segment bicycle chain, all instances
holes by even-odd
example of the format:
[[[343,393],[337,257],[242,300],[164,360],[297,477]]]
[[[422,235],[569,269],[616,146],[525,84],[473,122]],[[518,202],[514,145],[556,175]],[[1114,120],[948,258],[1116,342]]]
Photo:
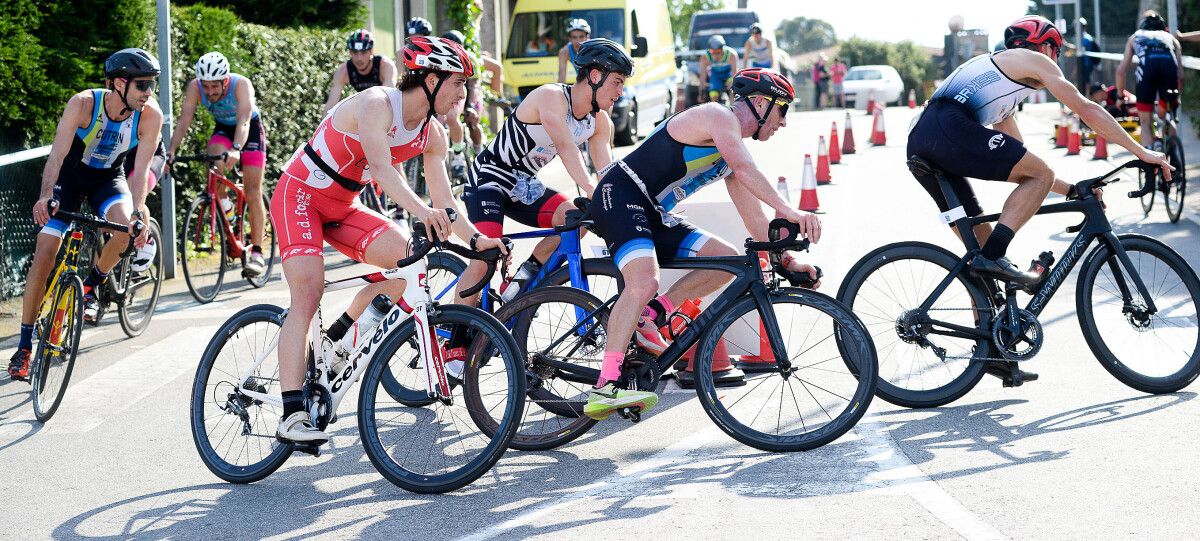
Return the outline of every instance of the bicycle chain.
[[[1001,357],[999,358],[986,357],[964,356],[952,356],[948,355],[940,358],[944,360],[950,359],[955,360],[976,360],[986,362],[1007,362],[1013,360]],[[927,311],[962,311],[983,312],[985,309],[973,308],[931,308]],[[1022,362],[1020,361],[1012,361],[1014,362]]]

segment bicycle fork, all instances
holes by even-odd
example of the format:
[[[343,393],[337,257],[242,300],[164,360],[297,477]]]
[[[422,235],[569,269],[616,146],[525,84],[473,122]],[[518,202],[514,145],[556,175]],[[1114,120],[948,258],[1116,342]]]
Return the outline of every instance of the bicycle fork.
[[[435,329],[429,322],[429,303],[420,303],[413,312],[420,348],[419,354],[423,357],[423,362],[427,385],[427,393],[430,398],[435,398],[447,405],[453,404],[450,388],[445,369],[445,363]]]
[[[768,342],[770,346],[776,363],[783,377],[787,379],[792,374],[792,364],[782,337],[782,332],[765,286],[760,283],[755,283],[750,292],[755,301],[762,325],[762,329],[767,335]]]

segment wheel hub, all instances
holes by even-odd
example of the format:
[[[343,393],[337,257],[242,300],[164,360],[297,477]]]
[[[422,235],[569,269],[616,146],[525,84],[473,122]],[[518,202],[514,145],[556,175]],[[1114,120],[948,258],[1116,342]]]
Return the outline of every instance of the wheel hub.
[[[1123,310],[1127,320],[1134,329],[1145,332],[1151,329],[1151,317],[1152,315],[1142,303],[1136,303],[1131,306],[1126,306]]]
[[[902,341],[912,344],[925,344],[925,338],[931,330],[932,326],[928,321],[923,311],[916,309],[906,311],[897,319],[895,328],[898,336]]]

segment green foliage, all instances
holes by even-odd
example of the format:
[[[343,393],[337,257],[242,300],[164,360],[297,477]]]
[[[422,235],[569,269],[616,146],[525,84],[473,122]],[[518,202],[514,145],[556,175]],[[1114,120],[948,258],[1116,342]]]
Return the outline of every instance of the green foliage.
[[[803,17],[796,17],[791,19],[784,20],[775,31],[776,43],[780,48],[794,54],[822,49],[832,46],[837,43],[836,32],[831,24],[822,20]]]
[[[483,10],[473,0],[450,0],[445,8],[450,28],[458,30],[464,34],[466,50],[478,55],[479,49],[476,20]]]
[[[252,23],[275,27],[289,28],[312,27],[328,29],[350,30],[364,26],[364,22],[368,20],[369,10],[362,0],[272,0],[258,1],[236,0],[173,0],[172,5],[180,6],[205,5],[227,9],[243,20]]]
[[[670,13],[672,30],[677,48],[687,43],[689,35],[691,21],[693,14],[701,11],[721,9],[725,7],[725,2],[721,0],[668,0],[668,9]]]
[[[917,89],[918,100],[923,100],[923,82],[935,78],[936,68],[929,54],[923,49],[910,41],[903,41],[895,44],[869,40],[855,37],[841,43],[838,55],[850,66],[879,64],[890,65],[898,71],[906,89]]]
[[[1135,31],[1140,17],[1139,2],[1128,1],[1106,1],[1100,2],[1100,15],[1101,29],[1106,36],[1125,34],[1130,34]],[[1044,5],[1039,1],[1031,1],[1027,13],[1041,15],[1053,21],[1056,8],[1052,5]],[[1092,23],[1092,27],[1088,29],[1089,33],[1095,34],[1096,17],[1093,3],[1085,1],[1081,3],[1082,16]],[[1067,39],[1074,42],[1074,23],[1075,19],[1073,5],[1068,4],[1063,6],[1063,16],[1068,22],[1068,28]],[[1124,45],[1123,42],[1109,44],[1109,52],[1119,52]],[[1181,13],[1188,12],[1182,6],[1187,0],[1183,0],[1179,3]],[[994,43],[1003,39],[1003,35],[991,38]]]
[[[1196,133],[1200,136],[1200,72],[1193,69],[1185,69],[1185,79],[1182,90],[1181,106],[1184,111],[1192,120],[1192,126]],[[1180,31],[1192,31],[1200,29],[1200,0],[1179,0],[1178,7],[1178,22]],[[1189,56],[1200,56],[1200,43],[1181,41],[1183,54]]]

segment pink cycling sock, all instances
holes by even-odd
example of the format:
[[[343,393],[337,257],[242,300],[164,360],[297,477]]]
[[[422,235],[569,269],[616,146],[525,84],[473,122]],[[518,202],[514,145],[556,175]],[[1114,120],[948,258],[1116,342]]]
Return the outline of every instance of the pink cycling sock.
[[[620,369],[624,359],[624,352],[605,352],[600,376],[595,387],[598,388],[603,387],[608,381],[615,381],[620,378]]]

